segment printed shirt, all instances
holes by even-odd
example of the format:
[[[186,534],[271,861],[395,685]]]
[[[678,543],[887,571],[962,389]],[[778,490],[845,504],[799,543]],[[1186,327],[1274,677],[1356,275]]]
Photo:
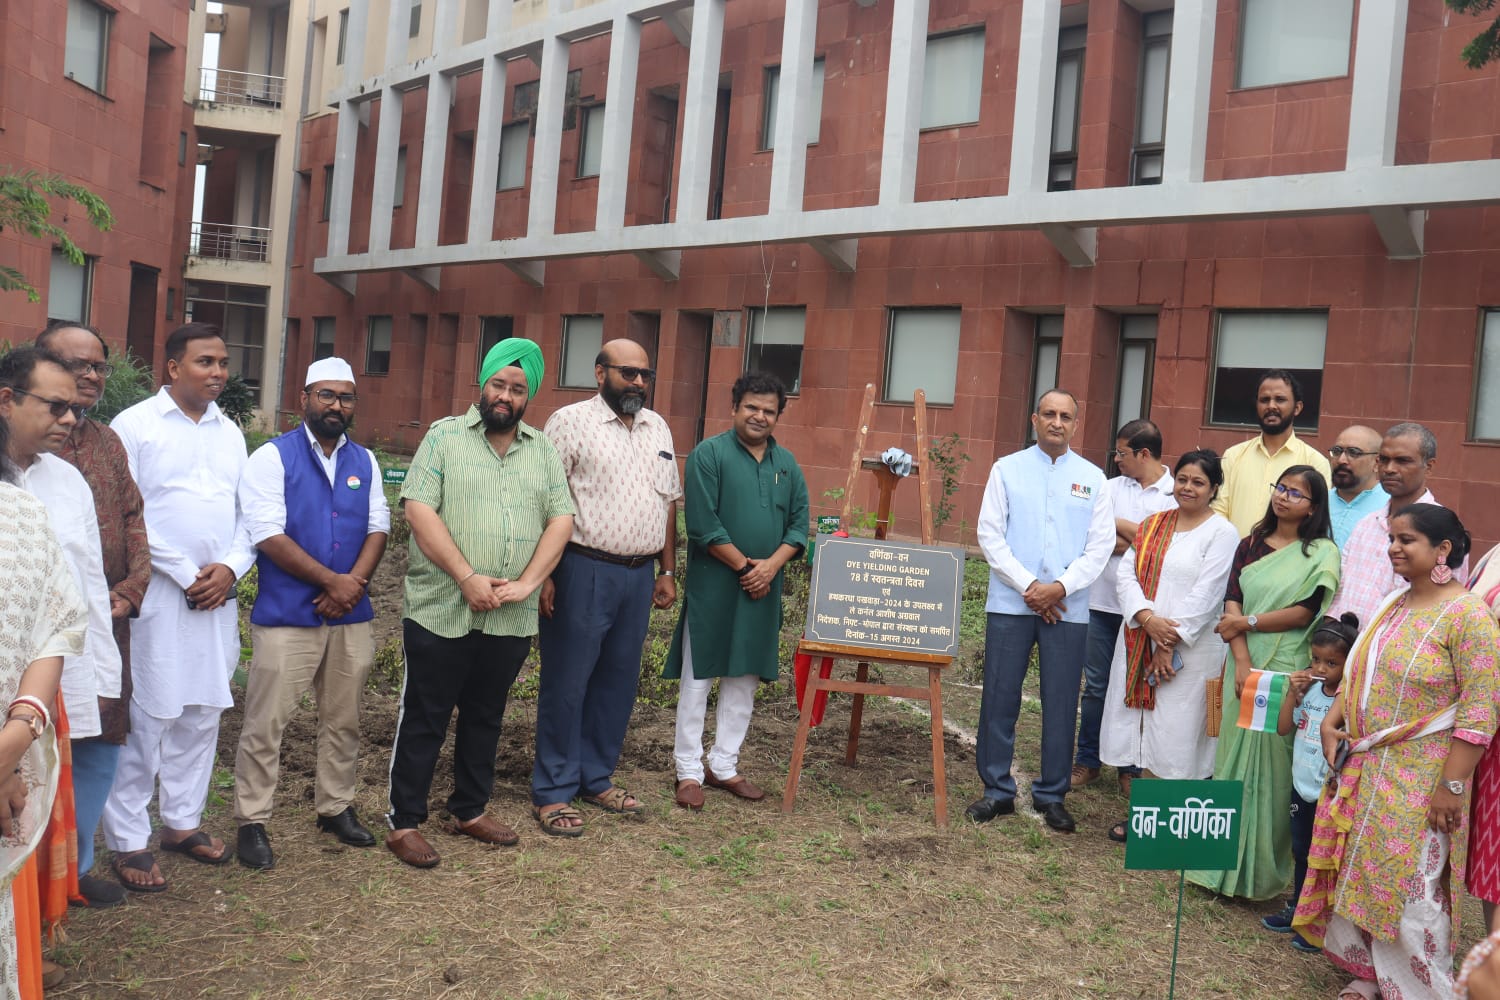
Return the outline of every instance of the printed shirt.
[[[1328,694],[1321,682],[1315,682],[1304,695],[1301,703],[1292,710],[1292,720],[1296,728],[1293,745],[1292,778],[1296,793],[1306,802],[1316,803],[1329,770],[1323,751],[1320,729],[1323,720],[1334,703],[1337,693]]]
[[[1106,481],[1105,492],[1114,519],[1127,519],[1139,525],[1150,514],[1174,509],[1177,505],[1173,492],[1175,480],[1170,471],[1161,466],[1162,476],[1148,487],[1142,487],[1138,481],[1128,476],[1119,476]],[[1118,567],[1123,557],[1134,549],[1127,548],[1126,553],[1110,556],[1105,569],[1089,590],[1089,606],[1091,610],[1117,614],[1121,613],[1117,582]]]
[[[505,456],[498,456],[487,440],[478,407],[472,405],[464,416],[443,418],[432,425],[413,457],[400,499],[418,501],[435,509],[464,558],[479,574],[513,580],[525,571],[548,520],[576,512],[557,450],[541,432],[521,421]],[[413,539],[409,547],[409,564],[405,584],[405,615],[427,630],[445,638],[459,638],[474,630],[489,635],[530,636],[537,634],[539,591],[523,601],[478,614],[469,609],[455,580],[426,557]]]
[[[1336,491],[1330,492],[1330,514],[1334,541],[1342,551],[1355,527],[1365,516],[1388,504],[1389,496],[1377,485],[1357,495],[1353,501],[1345,501]]]
[[[1229,448],[1222,459],[1225,481],[1212,507],[1231,521],[1241,537],[1245,537],[1265,515],[1270,499],[1270,488],[1287,469],[1296,465],[1309,465],[1319,470],[1327,483],[1331,477],[1331,468],[1327,456],[1304,442],[1293,432],[1274,455],[1266,450],[1262,434]]]
[[[251,542],[257,545],[269,538],[286,533],[285,469],[280,450],[272,442],[266,442],[249,457],[240,481],[240,500]],[[367,522],[367,534],[388,533],[390,528],[390,512],[381,483],[381,475],[377,460],[371,452],[368,483],[372,493]],[[346,434],[341,436],[331,455],[325,455],[318,440],[304,427],[304,436],[329,481],[333,485],[338,454],[348,441]]]
[[[670,429],[663,418],[649,409],[639,410],[629,428],[598,394],[588,400],[561,408],[550,416],[543,431],[558,451],[577,510],[571,540],[577,544],[622,556],[641,556],[660,552],[665,544],[669,504],[682,495]]]
[[[1386,495],[1386,501],[1356,524],[1342,550],[1340,588],[1327,614],[1336,618],[1345,612],[1353,612],[1358,616],[1362,627],[1366,627],[1385,598],[1394,591],[1407,589],[1409,583],[1393,571],[1389,557],[1389,499]],[[1439,504],[1429,489],[1415,502]],[[1467,560],[1454,574],[1461,582],[1466,581],[1468,564]]]

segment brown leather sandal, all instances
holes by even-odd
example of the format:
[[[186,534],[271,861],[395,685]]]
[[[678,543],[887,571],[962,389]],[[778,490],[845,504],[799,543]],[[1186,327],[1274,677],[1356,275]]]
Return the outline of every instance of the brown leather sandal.
[[[626,801],[636,798],[624,789],[617,786],[613,786],[603,792],[593,796],[585,795],[579,797],[581,801],[597,807],[610,813],[635,816],[645,813],[645,806],[637,800],[634,805],[625,805]]]
[[[582,836],[584,831],[581,814],[565,802],[546,806],[533,806],[533,813],[543,833],[550,836],[577,838]],[[579,820],[581,825],[568,825],[567,820]]]

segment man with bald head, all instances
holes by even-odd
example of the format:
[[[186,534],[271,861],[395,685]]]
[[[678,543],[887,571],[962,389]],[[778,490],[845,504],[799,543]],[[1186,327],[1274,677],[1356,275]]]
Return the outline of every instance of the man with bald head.
[[[1356,524],[1387,501],[1387,495],[1379,489],[1376,463],[1382,435],[1368,426],[1356,425],[1343,430],[1329,450],[1332,467],[1331,484],[1335,490],[1329,500],[1334,541],[1342,551]]]
[[[596,359],[597,396],[556,411],[543,430],[559,452],[577,510],[566,552],[542,590],[540,632],[541,673],[531,798],[542,830],[553,836],[578,836],[584,819],[570,804],[576,798],[611,813],[636,814],[644,810],[637,798],[612,782],[634,701],[651,606],[666,608],[675,603],[676,503],[681,491],[671,432],[663,418],[644,405],[655,375],[643,346],[623,338],[604,344]]]

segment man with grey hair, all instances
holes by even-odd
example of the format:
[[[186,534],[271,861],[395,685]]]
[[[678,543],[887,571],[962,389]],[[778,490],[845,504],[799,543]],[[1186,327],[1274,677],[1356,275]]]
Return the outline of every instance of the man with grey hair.
[[[1381,441],[1376,464],[1381,484],[1389,501],[1361,519],[1350,534],[1342,550],[1340,588],[1327,614],[1336,619],[1345,612],[1355,612],[1362,624],[1368,623],[1387,595],[1408,583],[1394,573],[1388,554],[1389,519],[1393,513],[1412,503],[1440,503],[1426,487],[1426,481],[1437,457],[1437,441],[1429,429],[1419,423],[1403,422],[1389,428]],[[1467,579],[1467,560],[1456,574],[1462,582]]]

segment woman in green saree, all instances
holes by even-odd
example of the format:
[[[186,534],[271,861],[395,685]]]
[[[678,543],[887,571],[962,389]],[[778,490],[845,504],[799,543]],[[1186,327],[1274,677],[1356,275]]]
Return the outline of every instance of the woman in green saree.
[[[1340,556],[1331,538],[1327,483],[1319,471],[1309,466],[1292,466],[1271,487],[1271,498],[1264,518],[1239,545],[1229,575],[1224,614],[1215,630],[1230,646],[1224,686],[1223,711],[1214,767],[1214,779],[1244,782],[1239,865],[1232,870],[1188,872],[1188,881],[1223,895],[1258,900],[1270,899],[1288,888],[1293,874],[1288,803],[1291,792],[1292,737],[1238,728],[1241,690],[1251,670],[1287,673],[1306,667],[1310,637],[1338,589]]]

